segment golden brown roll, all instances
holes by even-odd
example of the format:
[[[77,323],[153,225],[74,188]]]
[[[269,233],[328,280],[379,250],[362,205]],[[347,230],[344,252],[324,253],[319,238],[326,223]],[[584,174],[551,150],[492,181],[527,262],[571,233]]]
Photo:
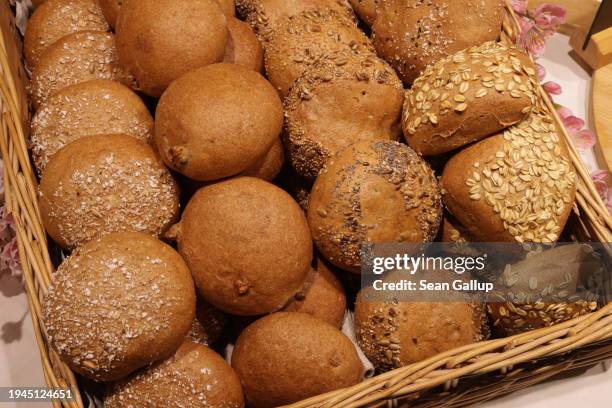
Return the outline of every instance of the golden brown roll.
[[[45,326],[51,345],[69,367],[84,376],[99,381],[106,381],[119,379],[144,366],[173,354],[183,341],[193,321],[195,310],[195,292],[192,278],[186,264],[174,249],[149,235],[138,233],[117,233],[105,236],[81,246],[62,263],[52,278],[51,286],[45,297],[43,311]]]
[[[560,137],[552,119],[548,115],[532,114],[529,119],[499,134],[483,140],[459,152],[446,165],[441,180],[444,193],[444,202],[449,211],[475,240],[487,242],[555,242],[562,232],[574,202],[576,189],[575,174],[565,143]]]
[[[117,56],[114,37],[112,33],[90,32],[78,32],[64,37],[48,47],[33,71],[31,81],[31,98],[35,107],[39,106],[55,93],[68,86],[96,79],[111,80],[123,83],[129,86],[133,85],[133,79],[120,65]]]
[[[454,217],[448,213],[445,213],[443,217],[442,223],[440,229],[439,235],[439,239],[441,242],[460,243],[464,243],[473,241],[464,227],[460,225]]]
[[[459,52],[428,66],[406,93],[403,115],[403,128],[408,144],[418,152],[425,155],[436,155],[445,153],[478,140],[495,133],[526,118],[536,102],[537,81],[533,64],[528,56],[517,48],[494,42],[488,42]]]
[[[334,273],[322,258],[316,258],[316,264],[311,271],[309,277],[305,286],[283,310],[289,312],[300,312],[305,313],[322,320],[336,327],[341,328],[346,310],[346,297],[344,289],[341,283]]]
[[[283,97],[287,95],[294,81],[308,68],[323,58],[333,58],[333,63],[340,66],[345,64],[356,54],[373,51],[370,41],[356,25],[354,21],[333,10],[322,9],[304,12],[289,19],[277,29],[273,31],[265,50],[264,58],[266,71],[269,79]]]
[[[286,312],[278,312],[260,319],[246,328],[239,336],[232,354],[232,366],[236,371],[241,380],[248,405],[254,408],[276,407],[296,402],[320,394],[359,383],[362,376],[363,366],[351,341],[335,327],[304,313]]]
[[[299,175],[314,180],[328,159],[351,144],[365,140],[400,140],[400,118],[402,109],[403,93],[402,83],[389,65],[373,54],[360,54],[348,59],[346,64],[339,66],[333,61],[324,60],[307,69],[304,73],[294,84],[285,101],[285,127],[284,138],[291,164]]]
[[[255,164],[241,174],[243,176],[256,177],[267,181],[271,181],[275,179],[281,171],[285,161],[285,155],[282,141],[278,138],[273,144],[266,155]]]
[[[354,14],[347,0],[236,0],[236,6],[240,15],[253,27],[263,44],[265,46],[271,35],[277,29],[289,18],[300,14],[305,11],[322,10],[331,10],[350,19],[354,19]]]
[[[102,12],[108,23],[112,28],[115,28],[116,24],[123,1],[124,0],[97,0],[101,8]]]
[[[79,139],[67,145],[53,156],[43,172],[39,188],[39,203],[43,222],[48,233],[62,247],[72,249],[93,239],[112,232],[131,231],[145,232],[157,236],[176,220],[179,208],[177,185],[150,145],[126,135],[98,135]]]
[[[378,4],[381,0],[349,0],[355,12],[366,25],[371,26],[374,22],[376,18]]]
[[[50,158],[59,150],[67,144],[79,138],[101,134],[126,134],[148,143],[153,139],[153,119],[147,108],[142,101],[132,90],[118,82],[107,80],[93,80],[66,87],[51,96],[40,107],[32,119],[30,146],[35,164],[40,174]]]
[[[308,220],[313,238],[322,255],[333,264],[344,270],[360,273],[361,264],[360,253],[362,245],[369,243],[386,242],[428,242],[433,240],[437,233],[442,215],[441,194],[435,175],[428,165],[408,146],[393,141],[363,141],[350,146],[328,161],[315,182],[309,198]]]
[[[258,72],[263,72],[263,50],[259,41],[249,25],[246,23],[235,18],[227,18],[228,36],[225,51],[224,62],[239,64]]]
[[[235,1],[233,0],[215,0],[222,10],[226,17],[234,17],[235,15]]]
[[[463,49],[489,41],[498,40],[501,31],[504,5],[502,0],[432,0],[428,1],[414,0],[388,0],[379,2],[376,19],[372,27],[373,33],[373,42],[379,55],[391,64],[405,83],[411,84],[426,66]]]
[[[173,169],[195,180],[210,181],[236,175],[256,165],[267,153],[280,134],[283,119],[282,104],[273,87],[260,74],[239,65],[223,63],[210,65],[188,73],[172,84],[160,99],[156,113],[155,140],[164,162]]]
[[[207,186],[199,190],[192,198],[185,209],[180,224],[174,228],[179,250],[190,267],[200,295],[206,300],[223,311],[238,315],[258,315],[279,310],[304,286],[312,258],[312,243],[305,216],[296,202],[281,189],[263,180],[247,177],[238,177]]]
[[[148,95],[159,97],[171,82],[194,69],[223,60],[227,38],[227,29],[226,18],[215,0],[204,0],[183,2],[174,0],[139,0],[123,4],[116,28],[118,54],[123,65],[135,76],[139,88]]]
[[[157,408],[161,407],[174,408],[199,408],[204,406],[211,408],[244,408],[244,397],[239,378],[231,367],[227,364],[223,358],[206,346],[185,341],[172,357],[145,369],[123,381],[113,384],[106,396],[103,405],[108,408]]]
[[[188,334],[188,339],[196,343],[200,343],[209,346],[215,343],[220,337],[227,322],[227,315],[199,297],[198,296],[196,304],[196,315],[191,328]]]
[[[29,66],[34,68],[46,49],[61,38],[69,34],[82,31],[108,31],[109,27],[96,0],[48,0],[37,8],[29,19],[24,39],[24,55]]]

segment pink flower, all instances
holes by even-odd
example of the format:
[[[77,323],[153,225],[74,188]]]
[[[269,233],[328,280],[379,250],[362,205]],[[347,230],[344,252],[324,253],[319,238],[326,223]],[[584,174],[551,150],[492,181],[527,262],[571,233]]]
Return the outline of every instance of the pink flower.
[[[612,183],[612,176],[609,171],[605,170],[598,170],[590,174],[593,180],[596,188],[600,196],[610,212],[612,213],[612,188],[610,187]]]
[[[545,78],[546,74],[546,69],[540,64],[537,63],[535,64],[536,68],[536,72],[538,80],[541,81]]]
[[[22,270],[20,265],[19,258],[18,247],[16,238],[13,238],[8,244],[3,247],[0,253],[0,266],[2,270],[7,270],[14,276],[22,276]]]
[[[543,3],[534,10],[533,18],[537,27],[545,33],[545,37],[551,35],[557,31],[558,27],[566,21],[566,10],[561,6],[548,3]]]
[[[584,120],[573,115],[572,110],[562,106],[556,109],[562,121],[564,126],[570,137],[574,140],[575,144],[578,149],[587,150],[591,149],[596,143],[596,137],[594,133],[587,129],[584,129],[585,125],[585,121]]]
[[[559,95],[562,93],[562,89],[560,85],[557,83],[552,81],[548,81],[543,84],[542,85],[544,89],[548,94],[553,95]]]
[[[519,21],[521,31],[518,40],[519,47],[532,54],[533,58],[537,58],[543,54],[545,50],[545,38],[532,20],[525,18],[520,18]]]
[[[584,129],[572,135],[571,134],[576,144],[576,148],[584,150],[588,150],[592,149],[595,145],[597,140],[595,134],[591,131],[587,129]]]
[[[515,12],[516,13],[520,15],[524,15],[527,14],[527,4],[526,0],[510,0],[510,3],[512,8]]]
[[[6,242],[14,233],[14,224],[13,219],[11,215],[6,215],[6,207],[2,206],[0,209],[0,242]]]

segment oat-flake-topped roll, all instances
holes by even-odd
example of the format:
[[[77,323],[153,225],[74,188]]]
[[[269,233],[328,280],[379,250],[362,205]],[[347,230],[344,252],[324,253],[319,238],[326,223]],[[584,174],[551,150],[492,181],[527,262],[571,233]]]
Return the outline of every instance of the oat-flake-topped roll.
[[[461,151],[448,162],[441,178],[445,204],[450,212],[475,240],[487,242],[539,242],[548,243],[557,241],[567,220],[574,202],[576,190],[576,177],[565,143],[560,137],[553,120],[547,115],[534,113],[526,120],[506,130],[501,134],[487,138]]]
[[[533,64],[527,55],[515,47],[495,42],[489,42],[459,52],[427,67],[423,73],[416,79],[411,89],[407,91],[403,110],[403,128],[407,143],[422,155],[435,155],[445,153],[493,134],[526,118],[537,101],[537,81]]]

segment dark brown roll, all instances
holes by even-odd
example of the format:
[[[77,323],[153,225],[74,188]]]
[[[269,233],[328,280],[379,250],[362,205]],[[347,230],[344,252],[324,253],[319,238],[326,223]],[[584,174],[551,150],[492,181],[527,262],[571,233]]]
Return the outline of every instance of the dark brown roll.
[[[376,18],[378,4],[380,0],[349,0],[352,6],[356,13],[360,18],[366,25],[371,26],[374,22]]]
[[[440,189],[433,171],[415,152],[406,145],[390,141],[366,141],[353,144],[328,161],[315,182],[309,198],[308,220],[313,238],[322,255],[333,264],[344,270],[360,273],[361,263],[361,248],[363,244],[379,242],[429,242],[435,238],[441,221],[442,209]]]
[[[191,329],[188,334],[188,338],[195,343],[200,343],[209,346],[215,343],[221,336],[227,322],[227,315],[223,312],[202,299],[198,297],[196,305],[196,316],[193,322]]]
[[[139,233],[116,233],[90,242],[79,248],[62,263],[52,278],[51,286],[45,297],[43,308],[45,327],[52,347],[69,367],[84,376],[99,381],[117,380],[142,367],[173,354],[184,340],[194,318],[195,308],[195,292],[192,278],[184,261],[171,247],[148,235]]]

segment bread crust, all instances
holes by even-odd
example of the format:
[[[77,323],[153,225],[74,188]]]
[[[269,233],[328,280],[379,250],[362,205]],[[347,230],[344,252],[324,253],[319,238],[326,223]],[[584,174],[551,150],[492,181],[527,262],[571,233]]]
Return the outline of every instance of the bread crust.
[[[224,62],[239,64],[258,72],[263,73],[263,49],[258,39],[248,24],[235,18],[227,18],[228,36],[225,51]]]
[[[378,4],[381,0],[349,0],[355,12],[360,18],[367,26],[371,26],[374,22],[376,18],[377,14],[377,10]]]

